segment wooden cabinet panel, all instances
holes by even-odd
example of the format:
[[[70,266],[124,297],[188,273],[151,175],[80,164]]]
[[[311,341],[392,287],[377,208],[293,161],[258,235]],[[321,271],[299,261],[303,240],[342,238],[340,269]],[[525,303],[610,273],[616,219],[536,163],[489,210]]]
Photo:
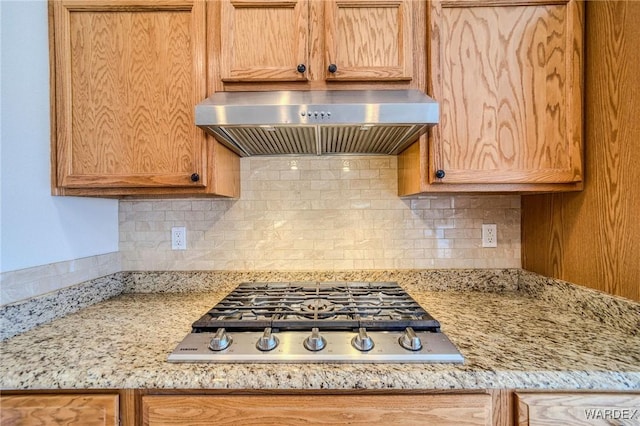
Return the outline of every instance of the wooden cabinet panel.
[[[24,426],[35,425],[81,425],[85,426],[104,425],[119,425],[118,395],[84,395],[80,394],[54,395],[32,395],[25,395],[1,396],[0,423],[7,426],[18,425]]]
[[[429,70],[427,92],[440,102],[441,112],[440,122],[415,144],[398,156],[399,196],[430,192],[548,192],[581,190],[583,186],[582,170],[583,146],[583,57],[584,3],[578,0],[443,0],[430,1]]]
[[[126,195],[212,195],[239,196],[239,159],[229,155],[215,141],[194,125],[194,105],[206,97],[206,2],[189,0],[162,2],[151,0],[117,0],[77,1],[50,1],[52,100],[52,192],[57,195],[121,196]]]
[[[209,29],[220,31],[222,53],[220,57],[222,81],[306,81],[309,75],[306,70],[310,65],[308,61],[308,48],[309,26],[308,22],[309,6],[307,0],[286,0],[280,1],[258,0],[232,0],[221,3],[219,28]],[[306,69],[301,72],[297,69],[300,64]]]
[[[517,424],[527,426],[560,424],[565,425],[638,425],[640,421],[640,394],[635,393],[516,393]]]
[[[58,185],[64,187],[202,186],[206,180],[192,181],[190,176],[196,172],[202,177],[206,175],[203,165],[204,134],[194,126],[193,105],[205,96],[204,59],[204,4],[185,2],[156,8],[153,2],[138,2],[132,5],[121,2],[72,2],[54,1],[57,108]]]
[[[143,425],[174,425],[187,423],[191,425],[228,424],[292,425],[306,423],[322,425],[354,424],[379,425],[422,425],[426,424],[449,425],[491,425],[491,396],[487,394],[465,394],[461,395],[385,395],[375,396],[355,395],[349,396],[339,395],[315,395],[311,396],[293,395],[268,395],[232,396],[225,395],[193,396],[146,396],[142,397]]]
[[[441,103],[441,123],[434,128],[430,153],[432,168],[428,182],[437,182],[435,170],[444,170],[446,174],[442,182],[451,183],[570,183],[582,180],[581,156],[582,142],[582,39],[583,18],[582,4],[574,0],[564,2],[550,1],[511,2],[507,1],[489,2],[480,0],[463,2],[434,1],[431,8],[432,72],[433,94]]]
[[[125,3],[121,2],[71,2],[57,1],[53,3],[55,39],[58,185],[65,188],[201,186],[205,184],[204,153],[205,135],[194,126],[193,105],[205,96],[204,66],[204,7],[201,3],[181,2],[158,7],[152,2]],[[190,178],[195,172],[203,178],[194,183]]]
[[[326,89],[331,81],[353,82],[347,88],[364,88],[357,83],[387,83],[389,88],[406,87],[416,73],[414,65],[414,47],[422,29],[416,35],[414,13],[425,12],[424,5],[410,0],[226,0],[210,4],[211,31],[218,33],[212,44],[220,44],[219,58],[212,58],[220,63],[209,65],[214,79],[221,81],[220,85],[214,85],[214,90]],[[425,51],[420,51],[418,62],[424,59]],[[337,71],[329,72],[330,63],[337,67]],[[304,71],[298,70],[298,65],[304,65]],[[423,25],[425,17],[417,20]]]
[[[637,214],[640,209],[640,192],[637,187],[640,180],[640,129],[637,119],[640,115],[638,96],[640,89],[640,62],[635,56],[640,43],[640,1],[617,1],[613,2],[587,2],[586,17],[589,27],[586,37],[586,79],[585,126],[587,154],[585,158],[585,174],[587,178],[584,191],[578,194],[539,195],[522,197],[522,228],[523,268],[535,272],[634,300],[640,301],[640,255],[640,221]]]
[[[325,78],[331,80],[363,81],[408,80],[412,79],[413,61],[413,48],[411,28],[412,22],[412,3],[406,1],[370,0],[336,0],[325,2],[325,43],[326,47]],[[333,72],[328,71],[330,64],[336,65],[337,71]]]
[[[54,131],[52,137],[53,192],[60,195],[105,195],[146,194],[145,190],[163,193],[192,193],[234,195],[234,190],[214,185],[208,171],[217,158],[210,158],[215,148],[202,131],[194,125],[194,105],[206,97],[206,65],[205,2],[187,0],[163,2],[145,0],[127,1],[104,0],[100,1],[51,1],[52,73],[52,115]]]

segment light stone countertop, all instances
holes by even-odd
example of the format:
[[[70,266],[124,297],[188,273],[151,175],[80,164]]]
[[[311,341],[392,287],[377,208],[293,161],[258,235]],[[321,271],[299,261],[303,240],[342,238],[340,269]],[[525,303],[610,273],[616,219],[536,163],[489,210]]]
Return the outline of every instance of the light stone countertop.
[[[531,274],[526,280],[519,276],[518,289],[434,291],[422,282],[399,281],[420,304],[442,324],[442,329],[465,356],[465,365],[441,364],[174,364],[166,362],[167,356],[190,330],[190,324],[208,310],[236,285],[232,282],[203,291],[124,293],[34,328],[0,343],[0,389],[144,388],[263,389],[474,389],[497,388],[632,390],[640,390],[640,310],[637,304],[564,284],[545,281]]]

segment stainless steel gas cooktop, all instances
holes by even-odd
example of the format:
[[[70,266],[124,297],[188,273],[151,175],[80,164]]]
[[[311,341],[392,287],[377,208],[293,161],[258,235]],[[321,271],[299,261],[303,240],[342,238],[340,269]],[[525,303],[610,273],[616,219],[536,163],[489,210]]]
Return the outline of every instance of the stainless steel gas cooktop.
[[[169,362],[218,362],[307,363],[324,362],[375,363],[390,362],[447,363],[462,363],[465,359],[440,329],[440,324],[431,316],[395,282],[288,282],[284,283],[243,283],[192,325],[192,330],[168,357]]]

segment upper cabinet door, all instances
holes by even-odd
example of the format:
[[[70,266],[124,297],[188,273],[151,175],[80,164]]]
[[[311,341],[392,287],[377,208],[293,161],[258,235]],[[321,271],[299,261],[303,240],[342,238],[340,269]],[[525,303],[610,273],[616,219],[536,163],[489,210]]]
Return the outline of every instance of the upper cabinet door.
[[[227,0],[221,3],[220,20],[220,28],[221,52],[220,63],[222,82],[278,81],[307,81],[309,73],[308,49],[309,27],[308,23],[309,5],[307,0]]]
[[[434,96],[441,104],[441,123],[433,129],[430,150],[430,182],[455,183],[569,183],[582,181],[582,101],[583,91],[582,64],[583,4],[575,0],[537,0],[512,2],[507,0],[469,0],[465,1],[433,1],[431,8],[431,84]]]
[[[57,186],[63,188],[113,188],[204,187],[206,183],[205,134],[194,125],[194,105],[206,96],[205,29],[204,3],[198,1],[77,1],[51,1],[53,16],[55,87],[55,157]]]
[[[325,78],[329,81],[333,80],[356,81],[407,81],[412,79],[413,64],[412,5],[412,0],[332,0],[325,2],[325,47],[326,51],[325,64]]]

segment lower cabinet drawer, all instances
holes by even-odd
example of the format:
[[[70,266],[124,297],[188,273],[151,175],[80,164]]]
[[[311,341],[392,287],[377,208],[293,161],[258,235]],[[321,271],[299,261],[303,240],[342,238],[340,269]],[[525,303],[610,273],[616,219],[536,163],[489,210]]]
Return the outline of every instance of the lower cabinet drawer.
[[[84,426],[105,425],[119,425],[119,396],[115,394],[63,394],[59,395],[47,394],[29,394],[27,395],[3,395],[0,399],[0,422],[1,426],[18,425],[22,426],[37,425],[80,425]]]
[[[491,397],[487,394],[451,394],[421,395],[219,395],[148,395],[142,397],[143,424],[152,426],[185,424],[194,425],[297,425],[301,424],[328,425],[354,424],[375,425],[491,425]]]

